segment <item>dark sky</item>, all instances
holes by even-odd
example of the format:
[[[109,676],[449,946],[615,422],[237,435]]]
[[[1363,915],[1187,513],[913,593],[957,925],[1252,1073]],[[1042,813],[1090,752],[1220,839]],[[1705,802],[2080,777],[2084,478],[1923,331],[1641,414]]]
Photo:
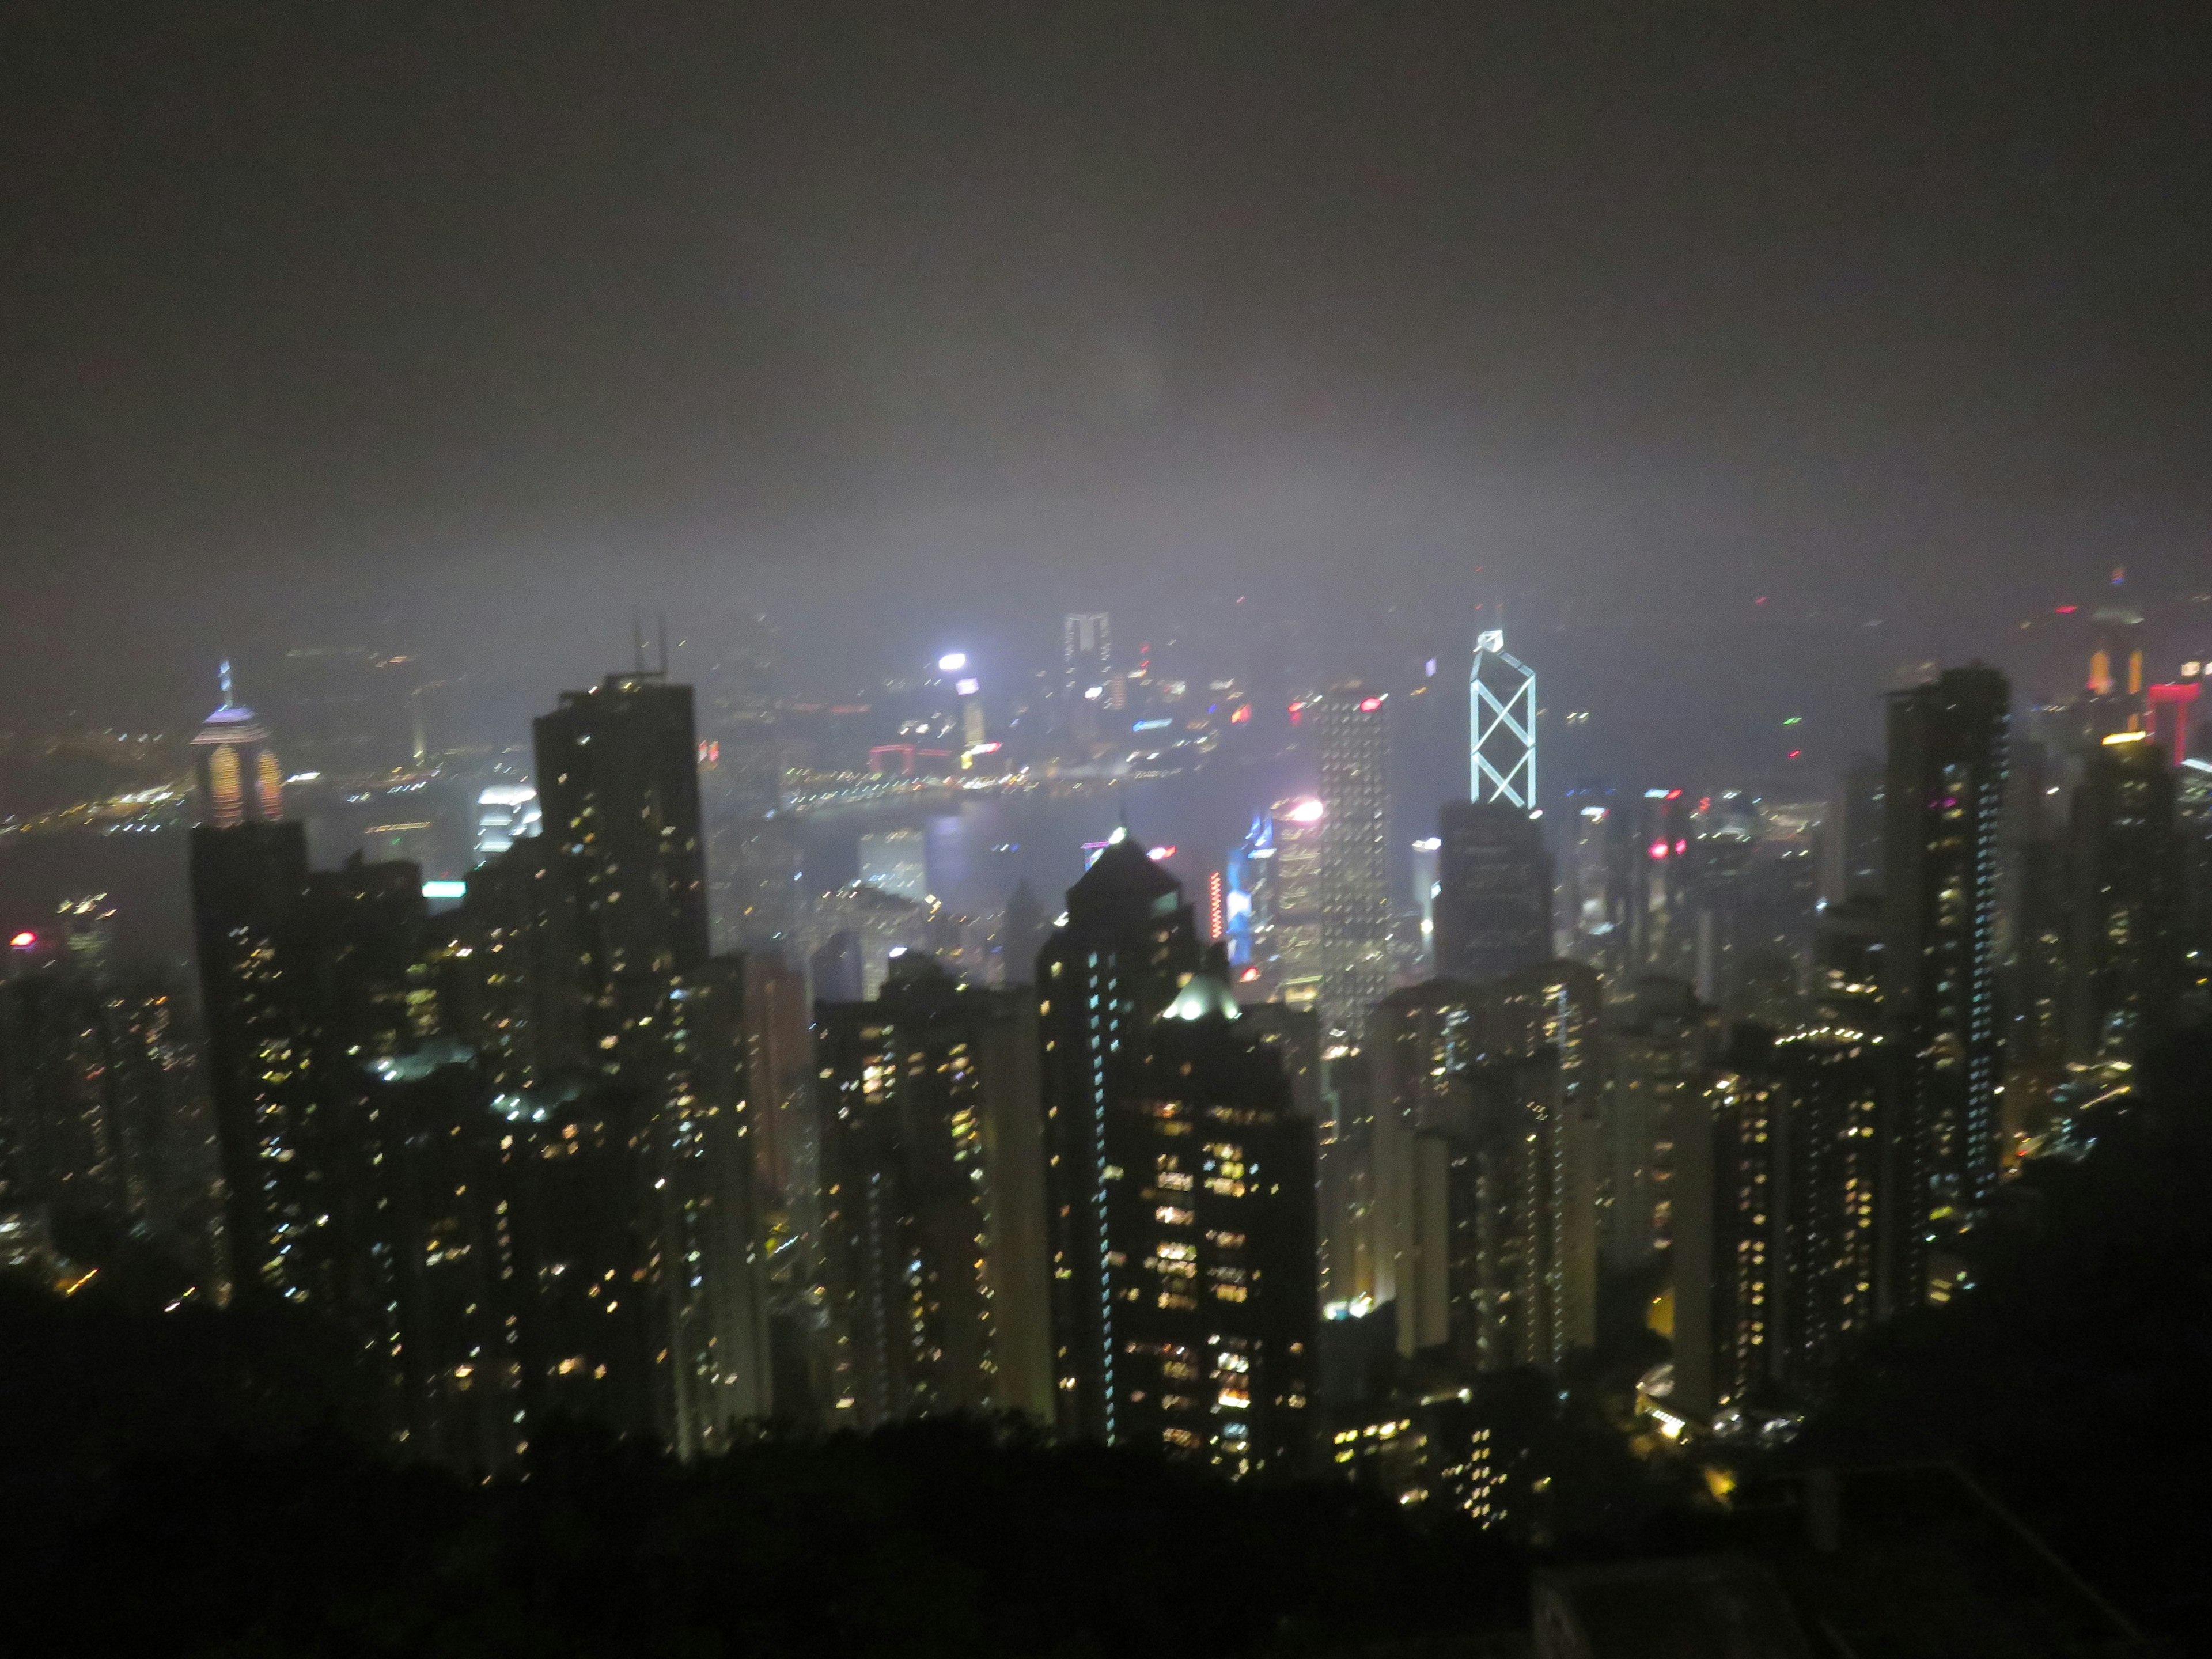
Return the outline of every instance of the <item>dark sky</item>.
[[[18,6],[0,52],[0,527],[7,567],[0,718],[64,705],[125,720],[203,703],[206,662],[306,640],[414,646],[471,665],[526,707],[617,658],[637,604],[704,635],[749,602],[778,615],[790,657],[826,675],[980,638],[1012,659],[1066,605],[1105,602],[1150,629],[1221,612],[1237,592],[1304,617],[1320,670],[1387,666],[1489,598],[1560,634],[1550,668],[1589,695],[1643,700],[1649,741],[1800,671],[1859,708],[1890,657],[1980,648],[2123,563],[2148,605],[2209,587],[2212,24],[2203,7],[1498,5],[416,5]],[[1779,630],[1715,680],[1761,593]]]

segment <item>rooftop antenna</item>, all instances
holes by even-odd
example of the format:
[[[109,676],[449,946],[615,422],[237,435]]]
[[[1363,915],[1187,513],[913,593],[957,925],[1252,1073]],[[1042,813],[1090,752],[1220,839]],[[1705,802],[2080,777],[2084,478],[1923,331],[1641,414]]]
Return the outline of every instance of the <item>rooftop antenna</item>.
[[[641,616],[634,609],[633,617],[633,635],[635,672],[641,677],[646,672]]]
[[[665,678],[669,673],[669,651],[666,613],[665,609],[659,613],[658,630],[659,672]]]

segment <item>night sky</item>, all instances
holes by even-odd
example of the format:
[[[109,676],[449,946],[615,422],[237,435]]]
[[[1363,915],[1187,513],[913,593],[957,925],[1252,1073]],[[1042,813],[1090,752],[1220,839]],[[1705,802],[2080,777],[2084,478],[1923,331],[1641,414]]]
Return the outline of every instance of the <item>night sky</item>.
[[[7,567],[0,716],[189,721],[210,701],[210,662],[314,641],[417,648],[477,675],[502,721],[622,659],[635,605],[705,640],[747,605],[775,615],[794,673],[866,676],[957,641],[1012,665],[1045,656],[1059,610],[1108,605],[1131,632],[1227,629],[1237,598],[1298,621],[1309,668],[1387,674],[1466,636],[1475,602],[1504,603],[1554,691],[1597,709],[1593,764],[1765,764],[1771,716],[1794,698],[1832,751],[1868,737],[1884,675],[1911,657],[2015,649],[2019,620],[2094,595],[2114,566],[2177,642],[2211,651],[2209,466],[2212,380],[2212,26],[2203,8],[1075,4],[1070,7],[423,5],[15,7],[0,56],[0,527]]]

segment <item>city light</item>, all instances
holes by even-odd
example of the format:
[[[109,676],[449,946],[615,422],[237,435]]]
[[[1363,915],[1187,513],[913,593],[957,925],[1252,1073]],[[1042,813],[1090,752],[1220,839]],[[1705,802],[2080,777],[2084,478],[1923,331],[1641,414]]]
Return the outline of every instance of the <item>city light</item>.
[[[969,666],[969,659],[966,653],[962,652],[951,652],[945,654],[938,659],[937,667],[941,673],[954,675],[963,672]]]
[[[27,949],[35,945],[38,941],[37,935],[30,930],[16,933],[10,939],[10,945],[15,949]]]
[[[1310,797],[1297,803],[1287,815],[1294,823],[1309,825],[1319,823],[1324,817],[1326,810],[1323,802],[1317,798]]]

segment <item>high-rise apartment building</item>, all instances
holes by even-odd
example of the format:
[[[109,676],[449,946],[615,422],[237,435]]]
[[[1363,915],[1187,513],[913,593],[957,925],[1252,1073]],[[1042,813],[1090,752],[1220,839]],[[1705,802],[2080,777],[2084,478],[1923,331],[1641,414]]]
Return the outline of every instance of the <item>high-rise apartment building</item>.
[[[1887,1208],[1885,1307],[1909,1307],[1925,1295],[1930,1254],[1989,1200],[1997,1174],[2001,1063],[1996,947],[2001,809],[2007,786],[2010,687],[1997,670],[1978,665],[1946,671],[1934,681],[1890,696],[1883,859],[1886,907],[1881,969],[1887,1044],[1899,1082],[1884,1175],[1896,1198]]]
[[[1440,814],[1439,889],[1437,899],[1435,953],[1440,975],[1479,981],[1534,966],[1552,957],[1553,864],[1538,823],[1522,809],[1500,799],[1445,803]]]
[[[1601,1001],[1595,972],[1579,963],[1547,963],[1478,984],[1445,980],[1393,992],[1378,1012],[1372,1034],[1375,1300],[1395,1302],[1399,1347],[1405,1355],[1449,1346],[1455,1361],[1471,1370],[1554,1366],[1595,1340],[1605,1084],[1598,1027]]]
[[[1358,1046],[1369,1012],[1389,988],[1392,932],[1389,738],[1387,696],[1355,682],[1336,685],[1306,704],[1302,715],[1314,728],[1319,758],[1322,817],[1319,876],[1321,983],[1318,1009],[1332,1041]]]
[[[1049,1423],[1054,1413],[1035,1008],[1028,991],[997,992],[959,983],[918,952],[901,959],[876,1000],[819,1006],[817,1022],[823,1119],[822,1273],[833,1346],[834,1423],[866,1430],[908,1415],[1006,1410]]]
[[[617,1098],[646,1151],[647,1287],[665,1352],[658,1393],[659,1431],[682,1455],[719,1446],[730,1424],[766,1413],[766,1337],[754,1233],[750,1150],[745,1140],[741,963],[709,958],[706,878],[691,689],[644,673],[609,675],[596,689],[563,693],[556,710],[535,721],[536,769],[574,958],[556,975],[557,1018],[592,1087]]]
[[[1778,1397],[1809,1404],[1828,1383],[1848,1341],[1874,1322],[1883,1170],[1880,1125],[1883,1070],[1872,1037],[1817,1033],[1778,1040],[1757,1027],[1741,1027],[1725,1065],[1682,1109],[1675,1188],[1674,1401],[1696,1416]]]
[[[2184,976],[2184,893],[2173,774],[2164,751],[2143,732],[2110,734],[2085,755],[2080,782],[2072,793],[2068,864],[2070,887],[2066,964],[2067,1059],[2076,1065],[2133,1064],[2172,1027]]]

